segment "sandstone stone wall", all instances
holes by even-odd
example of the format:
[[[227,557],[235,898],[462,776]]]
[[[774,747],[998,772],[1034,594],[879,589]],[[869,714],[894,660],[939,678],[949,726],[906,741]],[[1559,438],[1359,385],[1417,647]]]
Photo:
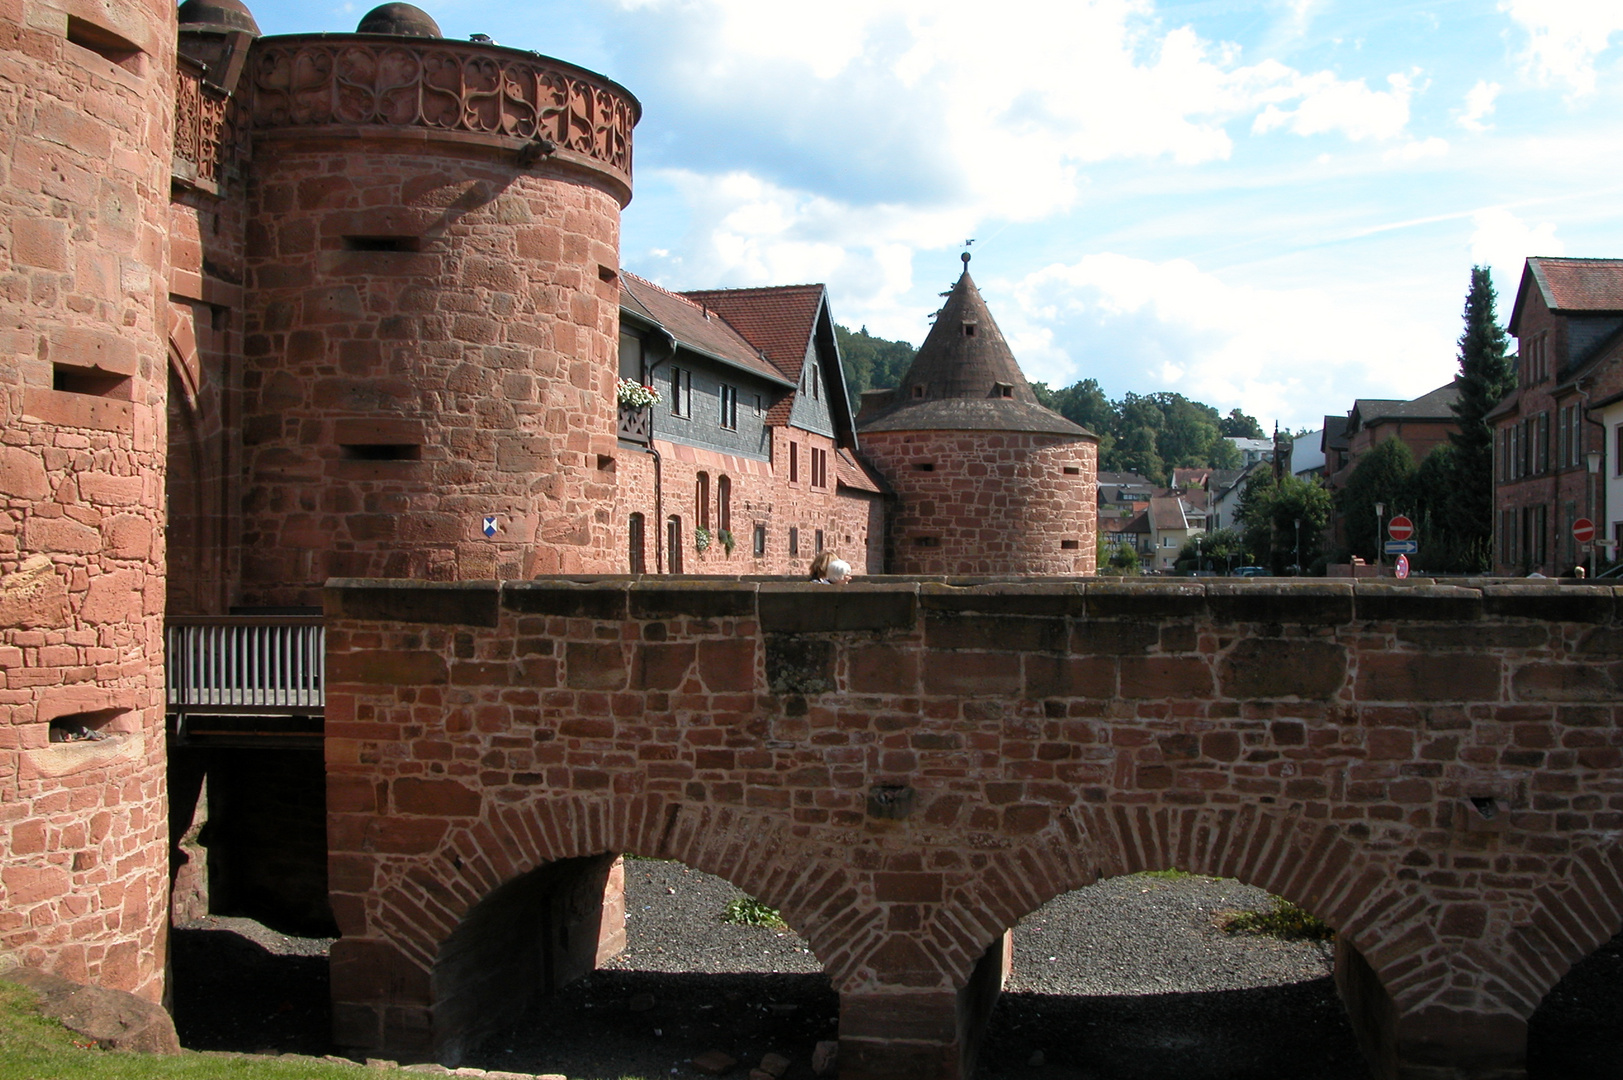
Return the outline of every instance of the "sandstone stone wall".
[[[445,942],[484,895],[550,861],[616,851],[672,858],[723,877],[776,907],[807,938],[842,996],[842,1033],[858,1076],[898,1075],[904,1059],[934,1061],[919,1076],[948,1076],[960,997],[975,965],[1009,925],[1051,897],[1109,875],[1170,866],[1240,878],[1293,900],[1329,921],[1369,971],[1360,998],[1383,994],[1390,1031],[1365,1033],[1393,1061],[1472,1060],[1452,1077],[1515,1075],[1529,1014],[1566,969],[1623,925],[1623,738],[1616,704],[1623,663],[1618,591],[1604,587],[1342,583],[885,582],[842,588],[719,580],[582,583],[555,581],[437,587],[358,584],[328,591],[328,797],[333,906],[344,935],[332,954],[336,1033],[343,1044],[427,1056],[457,1040],[431,988]]]
[[[363,140],[310,147],[293,137],[256,142],[247,239],[248,304],[244,396],[245,484],[242,598],[249,604],[314,604],[328,576],[377,576],[440,580],[610,570],[616,417],[613,393],[618,317],[616,286],[619,202],[602,187],[512,163],[378,146]],[[486,514],[498,518],[494,539],[480,531]]]
[[[896,491],[887,534],[887,569],[897,574],[1009,574],[1086,575],[1096,571],[1097,443],[1051,435],[955,431],[931,432],[874,431],[862,434],[863,451]]]
[[[164,0],[108,5],[77,0],[21,0],[0,10],[0,317],[0,713],[0,956],[74,978],[160,999],[166,951],[166,861],[162,651],[165,442],[167,242],[174,79],[175,8]],[[52,721],[105,736],[93,741],[51,742]]]
[[[628,524],[631,513],[643,514],[646,573],[655,573],[656,528],[666,571],[671,565],[665,545],[665,521],[673,515],[681,517],[684,542],[682,571],[691,574],[770,574],[804,578],[817,551],[817,533],[822,531],[824,547],[851,564],[854,574],[882,574],[883,496],[837,487],[833,464],[835,449],[831,438],[792,428],[774,428],[774,462],[741,458],[657,439],[660,496],[656,506],[654,457],[637,448],[621,444],[616,465],[619,505],[614,523],[617,573],[630,571]],[[700,519],[697,476],[707,476],[709,527],[713,535],[720,527],[721,478],[730,483],[730,523],[736,546],[730,555],[717,540],[703,553],[696,551],[694,530]],[[809,470],[803,463],[796,483],[790,484],[785,463],[789,440],[798,441],[801,461],[808,463],[812,446],[829,454],[828,485],[813,488],[809,481]],[[754,553],[754,530],[759,525],[766,529],[765,553],[759,557]],[[797,554],[790,555],[790,528],[797,529]]]

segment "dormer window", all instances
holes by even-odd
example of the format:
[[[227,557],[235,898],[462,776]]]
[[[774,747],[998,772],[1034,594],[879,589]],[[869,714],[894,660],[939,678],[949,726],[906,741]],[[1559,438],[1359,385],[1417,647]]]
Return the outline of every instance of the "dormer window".
[[[962,325],[964,337],[975,337],[977,330],[976,324],[972,322],[964,322]]]
[[[1012,399],[1014,387],[1009,383],[998,382],[994,384],[994,392],[992,396],[1007,399]]]
[[[915,398],[923,398],[925,395],[926,387],[923,385],[915,385],[912,389],[912,396]]]

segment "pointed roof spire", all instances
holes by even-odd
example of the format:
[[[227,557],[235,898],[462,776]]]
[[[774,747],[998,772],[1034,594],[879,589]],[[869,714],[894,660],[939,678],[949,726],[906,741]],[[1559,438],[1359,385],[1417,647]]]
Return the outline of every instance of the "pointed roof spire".
[[[1085,436],[1092,434],[1040,405],[968,271],[969,251],[960,254],[965,268],[936,317],[935,322],[896,391],[892,405],[859,425],[859,430],[976,430],[1046,432]]]

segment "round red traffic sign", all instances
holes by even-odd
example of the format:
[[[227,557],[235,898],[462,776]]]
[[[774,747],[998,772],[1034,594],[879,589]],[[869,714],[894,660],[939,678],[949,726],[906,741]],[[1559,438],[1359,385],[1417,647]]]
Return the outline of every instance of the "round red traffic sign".
[[[1403,515],[1396,515],[1388,522],[1388,530],[1389,536],[1392,540],[1401,541],[1410,539],[1414,532],[1414,526],[1411,520]]]
[[[1396,561],[1395,573],[1398,579],[1407,579],[1410,574],[1410,566],[1407,555],[1400,554]]]
[[[1573,537],[1579,543],[1590,543],[1595,537],[1595,525],[1590,519],[1580,518],[1573,522]]]

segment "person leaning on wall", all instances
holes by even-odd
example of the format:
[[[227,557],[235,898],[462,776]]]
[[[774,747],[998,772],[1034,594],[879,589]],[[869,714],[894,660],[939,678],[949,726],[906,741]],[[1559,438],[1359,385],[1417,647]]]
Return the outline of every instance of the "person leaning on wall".
[[[848,563],[834,557],[832,552],[824,551],[814,558],[809,573],[809,580],[815,583],[832,584],[842,584],[849,578],[851,569]]]

